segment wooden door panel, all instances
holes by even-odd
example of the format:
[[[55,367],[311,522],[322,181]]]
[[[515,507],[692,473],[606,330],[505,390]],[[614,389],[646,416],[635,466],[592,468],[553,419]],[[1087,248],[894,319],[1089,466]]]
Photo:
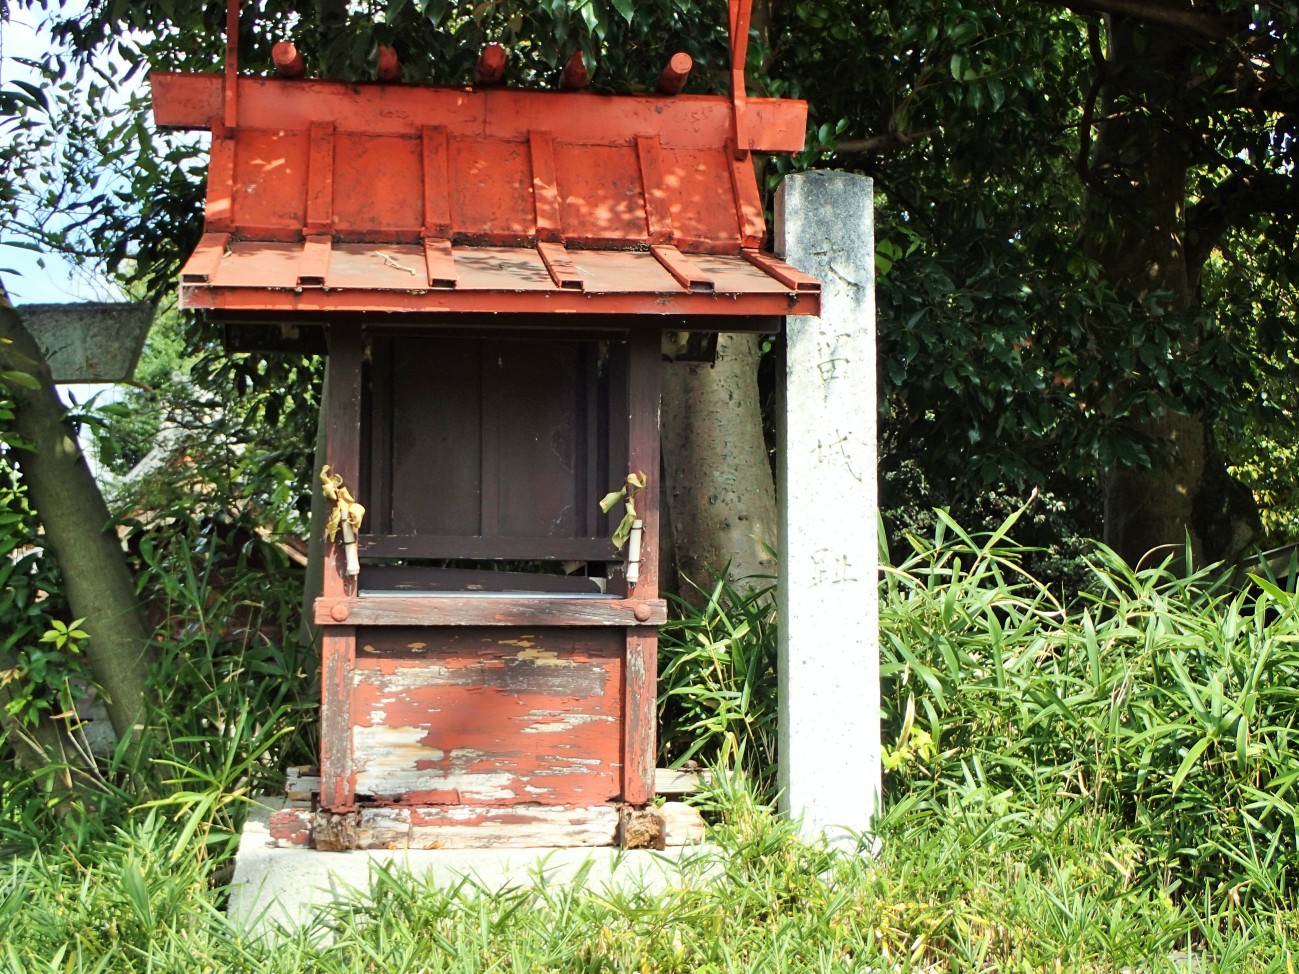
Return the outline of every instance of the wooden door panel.
[[[455,630],[386,628],[360,630],[351,692],[353,767],[358,794],[401,803],[496,805],[535,803],[554,805],[594,804],[616,798],[621,791],[623,658],[624,636],[621,629],[530,630],[492,627]]]

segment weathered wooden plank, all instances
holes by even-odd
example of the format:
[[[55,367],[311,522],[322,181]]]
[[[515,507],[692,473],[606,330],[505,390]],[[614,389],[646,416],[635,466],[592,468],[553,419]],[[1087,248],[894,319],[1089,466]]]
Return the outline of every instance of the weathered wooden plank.
[[[326,447],[327,463],[352,491],[359,491],[361,403],[361,391],[364,344],[360,329],[335,325],[330,327],[328,369],[329,391],[326,421],[328,431]],[[344,573],[344,556],[342,543],[328,544],[322,592],[325,597],[337,598],[354,589],[354,584]],[[319,484],[312,484],[313,491],[320,489]]]
[[[360,539],[360,552],[367,558],[514,560],[557,561],[608,561],[617,559],[619,555],[609,539],[604,537],[588,537],[584,538],[449,536],[417,534],[403,535],[363,535]]]
[[[371,337],[368,344],[367,381],[365,390],[368,395],[368,405],[362,419],[361,442],[361,467],[370,477],[364,486],[366,515],[363,526],[375,531],[392,532],[394,500],[392,479],[394,450],[394,370],[393,339],[386,337]],[[364,565],[357,581],[358,591],[364,584]]]
[[[302,801],[311,801],[320,791],[320,770],[318,766],[291,768],[286,772],[285,797],[289,802]]]
[[[339,811],[350,809],[354,805],[355,787],[352,764],[352,727],[350,677],[355,660],[356,630],[349,626],[330,626],[323,631],[322,643],[321,786],[321,804],[330,810]]]
[[[374,806],[361,808],[356,830],[359,849],[425,848],[471,848],[599,846],[614,844],[618,816],[615,806],[599,805],[585,808],[544,807],[510,808],[437,808]],[[706,840],[706,828],[698,809],[680,802],[667,802],[655,810],[663,822],[662,841],[667,848],[701,844]],[[270,837],[277,847],[306,847],[311,844],[315,813],[308,807],[292,807],[273,811],[270,822]],[[412,826],[412,818],[419,821],[419,827]]]
[[[686,770],[670,768],[656,768],[655,773],[654,794],[659,797],[695,794],[711,782],[711,773],[705,770]],[[287,773],[286,788],[286,799],[293,801],[308,801],[320,793],[319,768],[311,769],[292,769]]]
[[[617,824],[617,809],[612,805],[601,804],[587,807],[558,807],[536,806],[520,808],[417,807],[410,810],[411,827],[408,847],[413,849],[579,847],[612,845]],[[363,815],[362,842],[366,838],[364,830],[365,820]]]
[[[700,844],[705,841],[706,827],[699,809],[681,802],[666,802],[657,809],[663,818],[664,824],[664,842],[667,847],[674,847]]]
[[[656,666],[657,630],[645,628],[634,628],[627,631],[623,710],[623,801],[636,806],[652,800],[655,777],[654,758],[656,731]]]
[[[360,629],[357,638],[356,667],[379,666],[381,660],[406,658],[427,661],[435,654],[448,654],[459,657],[482,653],[519,655],[525,660],[553,661],[561,653],[580,659],[622,656],[623,636],[612,627],[573,628],[565,627],[391,627],[385,626]]]
[[[636,497],[637,511],[644,523],[640,576],[633,594],[646,599],[657,599],[659,578],[660,491],[660,398],[661,334],[658,329],[638,329],[631,342],[627,409],[629,418],[628,436],[629,452],[627,470],[644,472],[648,484]],[[640,621],[661,624],[667,619],[654,618]]]
[[[353,763],[358,793],[405,804],[586,804],[614,799],[620,791],[622,654],[620,633],[613,629],[572,630],[572,640],[563,632],[490,628],[446,633],[418,629],[362,630],[353,681]]]
[[[654,791],[657,796],[695,794],[712,781],[710,772],[698,770],[686,770],[670,768],[656,768],[654,779]]]
[[[435,593],[421,596],[402,596],[322,597],[315,601],[314,620],[323,625],[345,623],[364,626],[415,626],[419,625],[460,626],[500,625],[515,626],[619,626],[662,625],[667,619],[666,600],[657,598],[631,598],[543,595],[521,597],[516,594],[455,595]]]

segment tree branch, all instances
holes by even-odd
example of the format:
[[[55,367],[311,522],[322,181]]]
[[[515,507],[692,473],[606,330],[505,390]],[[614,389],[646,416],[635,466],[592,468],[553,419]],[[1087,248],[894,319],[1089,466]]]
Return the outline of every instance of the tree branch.
[[[908,147],[917,140],[929,136],[933,129],[918,133],[898,133],[892,132],[874,136],[838,141],[833,152],[838,155],[878,155]]]
[[[1079,145],[1076,163],[1076,168],[1083,186],[1091,185],[1091,174],[1090,165],[1093,138],[1092,131],[1095,124],[1095,110],[1105,79],[1105,61],[1098,22],[1089,21],[1087,26],[1088,32],[1088,47],[1095,68],[1096,74],[1085,98],[1079,123]]]
[[[1217,41],[1224,40],[1236,32],[1232,26],[1218,18],[1191,10],[1187,7],[1178,8],[1147,0],[1064,0],[1063,5],[1078,13],[1105,14],[1117,14],[1152,23],[1162,24],[1205,39]]]
[[[1191,209],[1187,216],[1186,255],[1188,270],[1196,275],[1214,249],[1218,247],[1224,234],[1250,216],[1258,214],[1299,215],[1299,182],[1295,177],[1269,172],[1237,172],[1228,177]]]
[[[86,654],[96,681],[104,691],[113,728],[121,739],[131,732],[144,710],[151,646],[134,584],[103,497],[92,476],[52,380],[46,357],[8,300],[0,280],[0,369],[30,375],[35,389],[16,384],[5,391],[13,406],[13,432],[33,447],[14,454],[30,499],[45,529],[45,542],[61,567],[67,601],[74,616],[85,619],[85,628],[91,635]]]

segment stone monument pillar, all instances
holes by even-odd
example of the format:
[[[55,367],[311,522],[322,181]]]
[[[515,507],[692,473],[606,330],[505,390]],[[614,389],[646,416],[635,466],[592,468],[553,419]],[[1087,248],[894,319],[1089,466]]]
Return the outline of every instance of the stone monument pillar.
[[[824,837],[836,844],[854,843],[853,835],[868,832],[881,797],[880,729],[873,188],[869,177],[816,170],[787,177],[777,198],[775,233],[778,257],[824,282],[821,317],[788,316],[778,472],[780,511],[778,604],[780,613],[779,674],[781,808],[802,822],[804,838]]]

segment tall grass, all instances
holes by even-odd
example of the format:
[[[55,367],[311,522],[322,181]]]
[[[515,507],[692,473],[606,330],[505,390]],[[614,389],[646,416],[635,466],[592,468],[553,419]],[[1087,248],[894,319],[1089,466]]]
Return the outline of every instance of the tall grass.
[[[1293,793],[1299,774],[1291,738],[1299,689],[1299,626],[1294,595],[1263,578],[1235,591],[1211,573],[1177,573],[1172,565],[1134,572],[1102,547],[1092,552],[1092,588],[1068,605],[1025,572],[1012,518],[991,534],[972,536],[940,514],[937,533],[884,573],[880,608],[887,808],[876,825],[878,855],[847,855],[799,843],[790,825],[769,814],[775,779],[775,617],[769,589],[745,594],[722,582],[663,632],[660,681],[664,760],[715,766],[713,849],[700,854],[664,892],[538,883],[495,890],[468,881],[447,889],[395,871],[376,871],[367,890],[339,898],[314,926],[262,940],[229,924],[222,912],[221,870],[244,804],[270,785],[283,764],[313,753],[309,709],[290,687],[315,690],[306,660],[266,635],[294,630],[285,599],[269,599],[252,563],[227,550],[217,562],[193,546],[156,587],[170,603],[166,680],[188,706],[159,729],[163,746],[146,769],[121,756],[79,814],[54,818],[23,804],[23,783],[11,773],[3,782],[10,831],[43,827],[49,834],[0,866],[0,970],[25,971],[796,971],[1292,971],[1299,926],[1294,890],[1299,855]],[[257,612],[269,612],[275,625],[254,624]]]
[[[1299,619],[1294,596],[1261,579],[1236,592],[1209,570],[1181,576],[1168,565],[1135,572],[1100,545],[1090,560],[1095,586],[1075,607],[1061,606],[1046,587],[1019,570],[1018,552],[999,537],[973,538],[945,518],[933,544],[916,544],[911,559],[888,569],[881,612],[889,798],[917,812],[944,812],[968,794],[1007,794],[1028,803],[1093,809],[1112,817],[1139,852],[1140,885],[1185,898],[1219,890],[1286,903],[1299,869],[1299,824],[1294,805],[1299,759],[1292,748],[1299,712]]]
[[[546,882],[543,862],[530,883],[493,888],[469,879],[447,887],[393,868],[375,869],[365,889],[340,895],[311,925],[265,937],[242,930],[227,921],[198,858],[175,855],[166,823],[155,813],[115,831],[84,857],[35,856],[0,867],[0,971],[235,971],[355,974],[362,972],[817,972],[828,971],[1007,972],[1229,971],[1238,974],[1291,970],[1299,929],[1295,913],[1234,910],[1228,903],[1181,903],[1134,885],[1127,876],[1131,850],[1114,844],[1114,820],[1078,814],[1052,828],[1024,821],[1000,801],[977,801],[944,822],[892,812],[879,824],[883,843],[878,858],[847,855],[798,842],[789,823],[771,816],[751,793],[740,791],[714,836],[715,846],[687,860],[668,887],[653,893],[633,884],[604,889],[585,878],[564,885]]]
[[[660,630],[659,717],[661,759],[676,767],[689,762],[741,769],[762,794],[774,790],[777,747],[776,623],[773,585],[741,589],[723,578],[698,594],[705,596],[698,604],[674,599],[674,618]]]

